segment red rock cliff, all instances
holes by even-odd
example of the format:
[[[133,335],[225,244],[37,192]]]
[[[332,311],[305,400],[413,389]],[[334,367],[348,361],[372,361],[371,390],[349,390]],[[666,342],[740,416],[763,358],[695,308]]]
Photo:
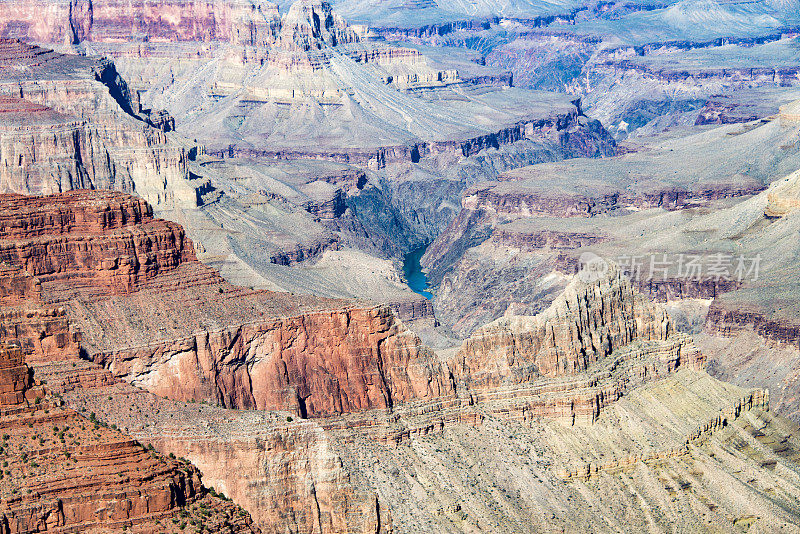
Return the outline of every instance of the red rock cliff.
[[[0,455],[4,456],[4,468],[0,476],[0,530],[6,533],[53,532],[82,532],[97,528],[118,531],[133,526],[140,532],[161,532],[163,522],[178,530],[178,517],[203,517],[193,509],[183,508],[197,503],[214,508],[214,513],[206,520],[208,525],[231,532],[256,532],[247,516],[232,504],[208,494],[201,485],[199,473],[193,466],[153,454],[128,436],[81,416],[31,382],[31,375],[18,348],[2,346],[0,350],[0,425],[3,435]]]
[[[92,358],[126,380],[159,395],[182,400],[210,400],[233,408],[255,408],[265,410],[291,410],[306,418],[353,412],[374,408],[388,408],[404,401],[435,398],[453,393],[453,388],[445,369],[436,361],[436,356],[397,320],[387,306],[376,307],[312,311],[292,317],[285,317],[197,333],[189,337],[151,345],[95,353]]]
[[[80,286],[115,293],[131,292],[144,281],[175,268],[183,262],[195,261],[193,246],[178,224],[153,219],[152,210],[143,200],[120,193],[104,192],[73,191],[54,197],[25,197],[17,195],[0,195],[0,261],[22,270],[46,284],[63,283],[68,279],[71,287]]]

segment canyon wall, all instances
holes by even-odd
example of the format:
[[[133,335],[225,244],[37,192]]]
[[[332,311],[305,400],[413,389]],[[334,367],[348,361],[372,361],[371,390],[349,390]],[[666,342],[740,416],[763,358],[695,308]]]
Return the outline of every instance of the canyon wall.
[[[356,308],[315,312],[198,333],[190,337],[150,346],[125,348],[92,354],[92,359],[110,369],[116,376],[161,396],[182,400],[206,400],[233,408],[269,410],[289,410],[305,418],[361,411],[374,408],[389,408],[408,400],[429,399],[452,394],[453,388],[446,372],[427,348],[395,318],[389,308]]]
[[[607,357],[613,352],[635,341],[666,341],[673,333],[667,313],[634,292],[633,285],[617,270],[609,278],[586,284],[576,278],[545,312],[534,317],[518,317],[502,318],[476,331],[465,342],[457,357],[456,377],[468,377],[473,387],[492,387],[508,381],[515,383],[526,382],[539,377],[556,377],[584,371],[591,365]]]
[[[734,307],[723,302],[713,302],[709,308],[705,324],[707,331],[724,336],[733,336],[746,330],[752,330],[765,340],[800,348],[800,325],[787,318],[772,318],[762,310],[755,309],[744,306]]]
[[[59,43],[78,43],[82,41],[113,41],[126,40],[139,35],[158,41],[225,39],[248,44],[260,44],[274,41],[277,35],[279,17],[276,5],[268,2],[239,0],[224,0],[193,1],[173,0],[156,6],[143,1],[132,3],[113,0],[100,2],[89,0],[80,1],[63,0],[49,3],[48,9],[42,9],[42,4],[36,1],[4,2],[3,16],[0,22],[1,34],[10,37],[27,37],[37,41]]]
[[[473,156],[486,149],[495,149],[524,140],[528,140],[554,146],[561,152],[561,157],[590,157],[615,154],[615,143],[598,121],[591,120],[580,114],[577,105],[568,112],[544,118],[532,117],[501,128],[495,132],[476,136],[461,140],[427,141],[400,146],[385,146],[373,149],[354,148],[346,150],[329,149],[325,150],[306,149],[302,150],[272,150],[234,145],[219,149],[207,149],[208,154],[220,157],[229,157],[288,159],[312,158],[362,166],[375,170],[382,169],[393,163],[418,163],[422,157],[466,157]]]
[[[35,383],[19,348],[0,346],[0,427],[3,431],[2,448],[7,451],[14,449],[14,454],[2,453],[6,460],[0,482],[0,526],[8,533],[49,532],[81,532],[97,528],[124,530],[131,527],[143,532],[156,532],[163,528],[162,522],[199,521],[214,530],[241,533],[257,531],[247,514],[233,504],[208,493],[201,483],[199,471],[189,464],[152,453],[130,437],[66,408],[60,398],[50,395],[40,383]],[[213,512],[206,517],[205,507],[213,507]]]
[[[1,332],[38,355],[57,350],[68,351],[83,334],[89,356],[128,381],[159,395],[181,400],[206,400],[234,408],[293,411],[304,418],[377,408],[388,408],[405,401],[453,394],[449,375],[429,349],[397,320],[388,306],[360,307],[344,302],[309,299],[308,311],[292,314],[280,300],[295,300],[278,293],[239,292],[197,261],[192,245],[178,224],[153,218],[152,209],[145,201],[120,192],[71,191],[54,197],[1,196],[0,217],[0,260],[10,266],[0,285],[14,288],[18,305],[45,302],[59,303],[79,319],[68,326],[63,310],[52,313],[25,308],[4,310]],[[130,329],[128,315],[107,314],[108,331],[94,327],[94,318],[86,316],[87,306],[102,310],[105,299],[133,294],[146,295],[158,296],[157,312],[174,303],[174,314],[200,315],[199,323],[187,322],[182,331],[191,334],[166,333],[161,340],[144,346],[129,342],[109,350],[107,338]],[[223,318],[223,328],[199,327],[209,316],[227,309],[236,313]],[[141,336],[153,340],[142,317]],[[153,311],[152,303],[144,299],[136,302]],[[208,299],[204,305],[195,304],[197,298]],[[180,309],[194,305],[194,312]]]
[[[665,376],[680,368],[701,369],[705,359],[687,336],[676,332],[665,310],[638,293],[633,284],[614,266],[608,274],[590,281],[580,280],[586,272],[579,273],[545,311],[533,317],[508,315],[474,331],[454,357],[451,366],[458,385],[472,391],[476,399],[497,400],[505,396],[519,403],[513,410],[525,418],[545,415],[592,421],[598,417],[602,408],[622,396],[626,390],[648,380]]]
[[[113,189],[138,193],[153,204],[161,206],[197,205],[197,190],[205,185],[190,183],[185,149],[168,141],[162,124],[152,121],[149,114],[142,114],[138,101],[118,74],[113,64],[106,60],[92,60],[84,57],[57,54],[50,50],[10,40],[0,40],[0,110],[4,119],[0,128],[0,192],[28,194],[49,194],[79,188]],[[25,68],[29,75],[21,77],[16,74],[18,68]]]
[[[389,532],[397,528],[394,514],[405,510],[387,506],[385,487],[364,479],[370,468],[355,465],[349,449],[366,440],[365,455],[380,450],[397,450],[476,427],[479,432],[492,432],[495,425],[514,420],[526,428],[556,419],[563,430],[579,424],[589,434],[604,414],[641,387],[702,367],[703,359],[688,337],[677,333],[662,308],[642,297],[617,269],[588,283],[576,276],[565,293],[538,317],[509,317],[486,326],[465,342],[454,357],[430,351],[384,306],[236,288],[209,274],[195,259],[178,226],[154,218],[145,202],[122,193],[80,191],[20,202],[12,196],[0,218],[4,243],[20,248],[57,238],[68,244],[133,234],[145,240],[153,228],[175,228],[174,239],[153,239],[151,253],[176,258],[128,287],[101,286],[96,292],[71,291],[46,281],[20,286],[6,297],[10,305],[0,323],[36,338],[38,316],[28,313],[49,301],[61,308],[48,319],[67,326],[66,348],[82,348],[81,356],[30,341],[27,350],[35,358],[37,371],[72,405],[126,430],[142,442],[189,459],[202,471],[204,480],[248,508],[265,532]],[[99,251],[91,246],[85,262],[56,254],[63,286],[76,286],[102,263],[88,260]],[[19,276],[21,257],[9,256],[8,277]],[[569,245],[571,240],[544,234],[539,238]],[[119,516],[112,517],[138,525],[136,516]]]
[[[142,200],[120,193],[105,191],[101,192],[73,191],[61,195],[59,203],[50,199],[25,197],[18,195],[0,195],[0,260],[23,270],[38,280],[39,284],[59,284],[70,278],[72,288],[80,286],[93,291],[117,293],[133,291],[143,281],[175,268],[182,262],[196,261],[192,244],[185,236],[183,229],[176,224],[153,219],[152,208]]]

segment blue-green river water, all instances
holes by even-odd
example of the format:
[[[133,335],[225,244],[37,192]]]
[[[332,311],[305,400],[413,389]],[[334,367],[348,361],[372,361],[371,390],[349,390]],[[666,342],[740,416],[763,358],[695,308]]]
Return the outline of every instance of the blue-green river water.
[[[434,296],[428,290],[428,282],[427,277],[423,271],[420,262],[422,256],[427,248],[427,244],[409,252],[404,258],[404,273],[407,283],[411,290],[421,295],[427,299],[430,299]]]

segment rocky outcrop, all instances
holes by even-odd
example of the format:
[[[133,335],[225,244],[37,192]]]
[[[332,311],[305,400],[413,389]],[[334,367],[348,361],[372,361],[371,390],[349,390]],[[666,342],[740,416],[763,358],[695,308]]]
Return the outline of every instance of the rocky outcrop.
[[[740,281],[733,279],[716,279],[712,277],[697,279],[675,278],[667,277],[663,279],[656,279],[639,276],[634,282],[639,292],[650,297],[653,301],[660,302],[687,299],[713,299],[726,292],[734,290],[742,286]],[[626,271],[630,277],[633,273]]]
[[[183,262],[196,261],[192,245],[178,224],[153,219],[152,208],[142,200],[121,193],[74,191],[54,197],[25,197],[17,195],[1,195],[0,205],[0,261],[17,267],[37,278],[40,284],[64,284],[67,279],[72,279],[71,288],[85,287],[93,291],[116,293],[131,292],[144,281],[175,268]]]
[[[767,195],[767,205],[765,209],[765,216],[769,218],[777,218],[782,217],[800,208],[800,171],[797,171],[771,187]]]
[[[773,114],[769,111],[761,111],[748,106],[743,105],[739,102],[733,101],[725,95],[713,95],[704,105],[700,110],[694,125],[746,123],[757,120],[768,115]]]
[[[526,251],[533,251],[543,249],[574,249],[605,241],[606,237],[588,232],[561,232],[550,230],[540,230],[533,232],[516,232],[500,228],[492,230],[491,240],[499,245],[517,248]]]
[[[0,40],[0,108],[3,118],[0,128],[0,192],[28,194],[50,194],[77,188],[113,189],[138,193],[156,206],[197,205],[197,189],[203,186],[189,181],[185,149],[168,141],[164,131],[152,127],[165,121],[154,121],[151,114],[137,114],[141,111],[138,101],[109,61],[61,54],[17,41]],[[17,69],[26,69],[26,77],[17,76]]]
[[[466,209],[480,209],[490,211],[494,214],[513,218],[520,217],[550,216],[557,217],[586,217],[605,213],[615,209],[630,207],[641,210],[655,208],[673,210],[691,207],[699,202],[707,202],[727,198],[751,195],[764,189],[764,185],[751,183],[736,185],[719,184],[719,186],[696,189],[668,187],[661,189],[631,193],[612,189],[591,195],[580,195],[552,193],[538,188],[529,188],[524,183],[517,187],[512,183],[503,181],[500,186],[493,184],[485,186],[477,186],[465,193],[461,206]],[[512,173],[504,179],[518,179],[519,175]]]
[[[613,68],[621,71],[642,73],[654,78],[662,82],[678,82],[695,81],[702,83],[705,79],[729,84],[734,83],[783,86],[792,86],[797,84],[800,67],[782,67],[778,68],[764,67],[686,69],[675,69],[668,67],[659,67],[628,59],[617,62],[609,63],[603,66]]]
[[[77,359],[80,352],[80,334],[72,328],[65,308],[61,307],[35,306],[31,305],[37,302],[35,298],[30,298],[25,306],[13,307],[5,307],[0,314],[0,342],[12,342],[21,347],[30,363],[67,359]]]
[[[47,393],[41,385],[34,385],[19,348],[1,346],[0,351],[0,427],[3,431],[4,470],[0,480],[0,524],[8,533],[47,532],[81,532],[100,527],[122,532],[130,527],[151,533],[164,524],[198,522],[214,530],[240,533],[257,532],[246,513],[231,503],[209,493],[201,484],[198,470],[189,464],[157,455],[122,433],[96,421],[93,414],[88,420],[63,405],[63,401]]]
[[[550,117],[522,120],[491,133],[460,140],[434,141],[425,141],[403,146],[387,146],[374,149],[323,150],[307,149],[301,151],[283,150],[266,150],[244,146],[230,145],[223,149],[207,149],[208,154],[223,158],[256,158],[289,159],[313,158],[363,166],[373,169],[381,169],[392,163],[416,163],[425,157],[468,157],[490,148],[496,149],[523,140],[553,143],[562,151],[562,157],[592,157],[615,154],[615,143],[598,121],[590,120],[579,114],[579,108],[575,107],[567,113]]]
[[[504,387],[528,384],[524,394],[510,390],[511,397],[525,396],[536,390],[537,399],[524,409],[532,416],[548,414],[593,420],[605,404],[618,398],[633,382],[667,374],[681,367],[700,368],[704,359],[687,336],[676,333],[665,311],[641,296],[615,266],[608,275],[590,282],[581,281],[581,272],[546,311],[534,317],[511,316],[499,319],[475,331],[464,343],[452,362],[453,373],[459,383],[474,391],[492,391],[490,397],[497,398]],[[579,380],[588,373],[587,382],[580,386],[567,380]],[[565,392],[565,397],[548,398],[547,393]],[[575,398],[569,399],[571,390],[578,392]],[[603,384],[605,378],[612,378],[612,384]]]
[[[711,304],[706,318],[705,327],[709,332],[724,336],[733,336],[745,330],[752,330],[762,338],[766,340],[800,348],[800,326],[795,322],[785,318],[770,318],[764,311],[743,306],[735,307],[716,301]]]
[[[33,392],[32,388],[32,374],[25,363],[21,351],[17,348],[6,346],[0,346],[0,405],[9,406],[14,406],[26,403],[28,399],[33,400],[32,396]],[[41,395],[42,390],[38,387],[38,394]]]
[[[161,396],[182,400],[206,400],[233,408],[269,410],[289,410],[304,418],[346,413],[376,408],[390,408],[405,401],[434,398],[453,393],[453,388],[445,371],[430,350],[422,346],[420,340],[395,319],[388,307],[314,312],[200,333],[190,337],[150,346],[128,348],[91,354],[93,360],[109,368],[116,376]]]
[[[276,264],[289,266],[320,256],[327,250],[337,250],[340,244],[338,236],[330,235],[309,243],[299,243],[292,249],[276,251],[270,255],[270,262]]]
[[[289,50],[307,51],[324,47],[359,42],[359,36],[339,15],[334,13],[329,3],[321,0],[303,0],[292,4],[283,20],[279,38],[282,47]]]

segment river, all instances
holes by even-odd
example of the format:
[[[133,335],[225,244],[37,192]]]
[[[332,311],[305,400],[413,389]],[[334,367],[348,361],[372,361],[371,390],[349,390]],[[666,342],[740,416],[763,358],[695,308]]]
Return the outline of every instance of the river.
[[[420,262],[421,257],[425,252],[428,245],[426,244],[409,252],[404,258],[404,275],[408,285],[411,290],[421,295],[427,299],[431,299],[433,296],[431,292],[427,291],[428,287],[428,282],[427,277],[423,271]]]

